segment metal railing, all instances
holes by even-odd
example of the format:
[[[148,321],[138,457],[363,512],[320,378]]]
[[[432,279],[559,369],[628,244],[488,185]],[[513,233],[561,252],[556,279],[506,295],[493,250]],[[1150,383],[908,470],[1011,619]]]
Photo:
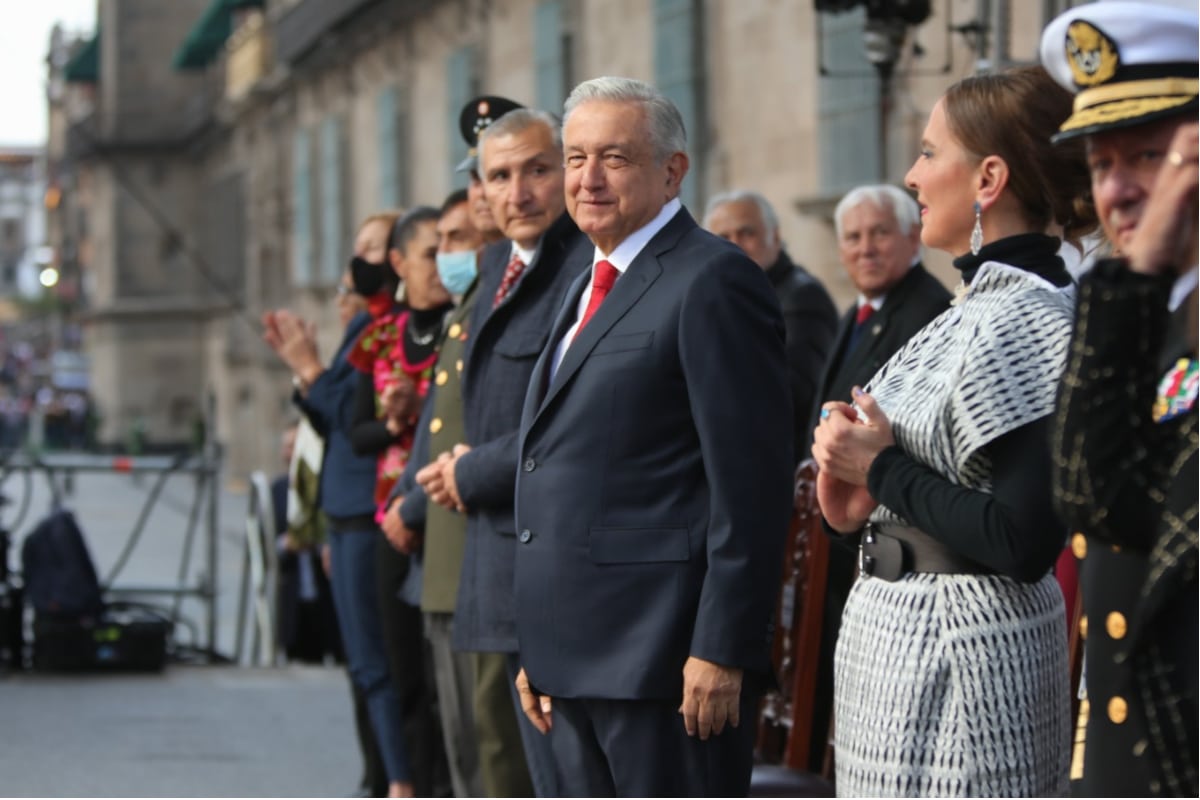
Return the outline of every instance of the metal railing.
[[[35,477],[43,477],[49,490],[53,509],[63,507],[79,475],[100,473],[156,476],[118,557],[100,583],[105,596],[113,599],[152,596],[169,598],[171,620],[183,623],[181,604],[185,598],[196,598],[202,605],[204,614],[203,637],[194,632],[192,645],[198,654],[210,661],[228,661],[217,651],[218,623],[218,514],[221,456],[219,447],[210,442],[201,452],[166,456],[118,456],[75,452],[38,454],[20,450],[0,451],[0,488],[9,502],[0,517],[0,527],[16,533],[25,524],[31,510]],[[140,541],[168,479],[176,474],[193,476],[195,488],[181,544],[179,565],[174,581],[163,585],[123,584],[117,580]],[[202,561],[201,570],[194,580],[189,580],[194,552],[198,547]],[[17,500],[10,480],[22,481]]]

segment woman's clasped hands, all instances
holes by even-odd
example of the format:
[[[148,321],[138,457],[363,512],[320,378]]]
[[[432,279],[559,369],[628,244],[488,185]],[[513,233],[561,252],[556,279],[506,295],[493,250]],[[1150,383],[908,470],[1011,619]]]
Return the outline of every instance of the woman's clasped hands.
[[[857,407],[841,402],[824,403],[814,435],[812,453],[819,469],[817,480],[817,497],[823,515],[830,526],[841,533],[853,533],[860,529],[878,504],[867,489],[867,474],[878,453],[895,443],[890,422],[873,397],[856,387],[852,389]]]

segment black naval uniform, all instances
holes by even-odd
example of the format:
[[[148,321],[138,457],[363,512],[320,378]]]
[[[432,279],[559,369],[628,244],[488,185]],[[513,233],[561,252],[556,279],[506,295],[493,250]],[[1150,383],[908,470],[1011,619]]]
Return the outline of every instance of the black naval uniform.
[[[1155,421],[1152,416],[1161,378],[1186,351],[1186,338],[1169,332],[1187,315],[1187,304],[1173,316],[1166,311],[1171,279],[1132,274],[1116,259],[1103,261],[1082,282],[1070,360],[1061,385],[1053,439],[1056,501],[1061,515],[1076,531],[1071,540],[1083,588],[1086,698],[1080,705],[1080,725],[1086,725],[1086,736],[1077,745],[1072,765],[1073,789],[1080,796],[1197,795],[1197,449],[1197,413],[1194,403],[1173,417]]]

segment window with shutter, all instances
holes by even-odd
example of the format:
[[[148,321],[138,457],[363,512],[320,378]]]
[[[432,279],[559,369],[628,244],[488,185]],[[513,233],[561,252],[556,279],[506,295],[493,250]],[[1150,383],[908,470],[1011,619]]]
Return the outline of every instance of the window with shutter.
[[[478,94],[475,73],[475,53],[473,46],[467,45],[457,49],[447,57],[447,105],[448,122],[447,129],[451,134],[451,158],[449,166],[452,187],[461,188],[466,187],[468,179],[466,174],[455,172],[456,167],[468,155],[468,148],[459,131],[459,118],[464,105]]]
[[[294,133],[292,150],[292,279],[296,286],[304,287],[312,285],[314,278],[314,250],[312,238],[312,204],[311,147],[309,134],[306,129],[299,129]]]
[[[700,208],[702,180],[703,128],[703,95],[701,61],[698,54],[701,31],[701,13],[699,0],[654,0],[654,65],[656,85],[677,107],[681,113],[688,139],[688,150],[692,164],[681,190],[681,201],[694,211]]]
[[[818,101],[821,193],[827,195],[838,195],[857,185],[883,180],[880,150],[880,81],[866,57],[862,39],[865,13],[861,7],[847,13],[822,15],[821,25],[823,65],[828,74],[820,76]]]
[[[320,252],[318,281],[323,285],[331,285],[338,281],[347,261],[351,247],[345,219],[347,210],[345,199],[349,194],[346,184],[347,172],[345,168],[346,156],[345,136],[342,119],[331,113],[322,121],[320,132]]]
[[[564,27],[562,0],[544,0],[534,8],[534,61],[536,80],[536,106],[561,116],[563,103],[569,90],[567,62],[567,34]]]

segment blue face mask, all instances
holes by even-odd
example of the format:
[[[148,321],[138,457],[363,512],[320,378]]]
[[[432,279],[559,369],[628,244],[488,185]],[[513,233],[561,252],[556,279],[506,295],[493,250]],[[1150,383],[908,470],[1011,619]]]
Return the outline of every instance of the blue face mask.
[[[455,295],[462,295],[469,289],[477,274],[476,255],[476,250],[466,250],[450,253],[437,253],[436,257],[437,269],[440,280],[448,292]]]

